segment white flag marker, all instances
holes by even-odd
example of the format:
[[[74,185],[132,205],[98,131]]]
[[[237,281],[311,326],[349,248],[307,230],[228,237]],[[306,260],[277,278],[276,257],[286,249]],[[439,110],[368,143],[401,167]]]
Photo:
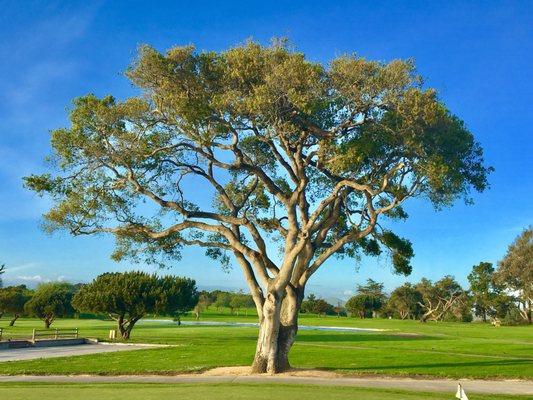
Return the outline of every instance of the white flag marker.
[[[465,392],[460,383],[458,385],[457,391],[455,396],[457,399],[464,400],[468,400],[468,398]]]

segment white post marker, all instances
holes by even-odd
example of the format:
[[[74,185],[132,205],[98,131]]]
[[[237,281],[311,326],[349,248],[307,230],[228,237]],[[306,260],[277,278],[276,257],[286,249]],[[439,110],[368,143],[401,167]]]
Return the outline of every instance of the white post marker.
[[[468,400],[468,398],[465,392],[460,383],[458,385],[457,391],[455,396],[457,399],[464,400]]]

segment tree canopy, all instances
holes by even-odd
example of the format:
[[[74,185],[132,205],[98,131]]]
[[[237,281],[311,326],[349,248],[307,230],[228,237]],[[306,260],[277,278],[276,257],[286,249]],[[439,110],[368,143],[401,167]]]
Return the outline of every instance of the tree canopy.
[[[398,287],[392,292],[387,304],[389,311],[394,315],[398,315],[402,320],[410,317],[414,318],[420,316],[420,304],[422,301],[422,296],[418,290],[410,283],[406,283],[403,285]]]
[[[310,294],[307,299],[302,302],[301,307],[302,312],[313,313],[319,315],[323,315],[334,312],[334,308],[333,305],[329,304],[325,299],[317,298],[314,294]]]
[[[361,318],[365,318],[367,316],[372,316],[371,311],[373,307],[373,298],[365,294],[357,294],[349,299],[348,300],[345,305],[347,311],[352,315],[357,315]]]
[[[97,277],[92,283],[82,286],[73,298],[73,306],[79,311],[108,314],[112,318],[117,321],[119,331],[123,339],[129,339],[132,330],[137,321],[149,313],[173,316],[180,312],[192,309],[198,301],[198,294],[196,288],[195,281],[190,279],[171,276],[160,277],[142,272],[132,271],[134,272],[110,273],[105,273]]]
[[[504,283],[509,290],[519,299],[520,305],[519,309],[522,316],[528,323],[532,324],[533,292],[533,228],[530,227],[522,232],[509,247],[506,255],[498,264],[498,269],[496,273],[496,278],[499,282]]]
[[[480,316],[485,323],[488,316],[492,316],[494,313],[494,306],[497,301],[501,291],[501,286],[496,283],[494,275],[495,270],[492,263],[482,262],[473,267],[472,271],[467,277],[470,284],[470,290],[476,315]]]
[[[457,310],[457,306],[461,305],[463,300],[466,298],[466,293],[453,276],[447,275],[434,283],[428,279],[422,278],[415,288],[420,294],[422,300],[418,303],[423,311],[421,319],[424,322],[431,319],[436,321],[441,320],[449,313]]]
[[[11,320],[9,325],[13,326],[16,321],[24,311],[24,306],[27,301],[31,298],[32,294],[30,290],[24,285],[18,286],[11,286],[3,288],[0,288],[0,317],[5,313],[11,314]]]
[[[52,282],[39,285],[32,297],[24,306],[25,312],[30,315],[42,319],[48,329],[55,319],[73,315],[74,311],[71,305],[72,298],[74,294],[74,288],[72,284],[61,282]]]
[[[311,61],[279,39],[269,47],[251,42],[220,52],[197,52],[193,46],[175,47],[164,53],[145,45],[126,74],[141,94],[120,102],[111,96],[99,98],[91,94],[74,100],[69,126],[52,132],[53,159],[57,168],[53,174],[32,175],[25,179],[26,186],[38,193],[50,195],[55,203],[45,217],[48,229],[66,229],[76,235],[107,232],[115,236],[117,245],[112,257],[118,260],[128,257],[164,264],[177,259],[183,246],[204,246],[208,255],[228,264],[232,255],[245,275],[261,321],[263,346],[259,346],[253,369],[259,372],[288,369],[288,360],[276,350],[289,349],[297,330],[297,313],[309,278],[332,256],[353,257],[389,252],[396,273],[410,274],[413,251],[411,243],[385,227],[382,218],[403,219],[408,216],[401,206],[410,197],[428,198],[438,209],[461,197],[468,199],[470,190],[483,191],[487,186],[487,172],[481,148],[463,122],[446,108],[433,89],[425,88],[411,60],[381,63],[353,55],[341,56],[324,65]],[[278,334],[280,322],[287,334]],[[273,250],[271,244],[278,244],[280,251]]]

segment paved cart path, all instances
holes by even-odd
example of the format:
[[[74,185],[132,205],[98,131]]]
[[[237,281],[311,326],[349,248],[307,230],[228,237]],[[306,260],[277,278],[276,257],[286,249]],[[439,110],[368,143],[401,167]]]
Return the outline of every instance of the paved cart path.
[[[155,345],[151,346],[143,345],[136,345],[94,344],[82,344],[80,345],[75,345],[43,347],[38,347],[20,348],[0,350],[0,362],[11,361],[27,360],[43,358],[67,357],[72,356],[121,351],[127,351],[158,347],[164,347]]]
[[[263,383],[297,384],[314,385],[343,386],[351,386],[377,388],[390,388],[416,391],[455,392],[459,381],[467,393],[478,393],[528,395],[533,395],[533,381],[508,380],[504,381],[473,380],[422,379],[374,377],[349,377],[327,378],[288,376],[284,374],[273,376],[243,375],[234,376],[228,375],[221,376],[197,374],[188,375],[165,376],[147,375],[117,376],[104,376],[82,375],[62,376],[58,375],[40,376],[17,375],[13,376],[0,376],[0,383],[7,382],[87,383],[165,383],[170,384],[189,383]]]

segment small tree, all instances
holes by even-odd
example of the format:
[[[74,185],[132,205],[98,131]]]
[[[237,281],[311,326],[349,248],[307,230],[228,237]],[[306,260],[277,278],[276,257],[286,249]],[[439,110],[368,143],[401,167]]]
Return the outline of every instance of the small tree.
[[[335,305],[333,308],[333,313],[334,313],[339,317],[342,315],[346,316],[346,311],[345,307],[341,306],[341,305],[339,302],[336,307]]]
[[[79,311],[99,313],[106,313],[117,322],[119,332],[123,339],[129,339],[132,330],[137,321],[149,313],[164,315],[175,315],[186,310],[192,309],[198,301],[198,296],[194,280],[171,276],[158,277],[154,274],[148,274],[144,272],[133,271],[118,273],[105,273],[97,277],[93,282],[82,287],[74,296],[73,305]]]
[[[198,304],[202,304],[202,308],[207,310],[214,302],[216,298],[212,296],[210,292],[206,291],[202,291],[199,295],[199,299]]]
[[[208,309],[209,307],[213,302],[209,292],[205,291],[201,291],[199,295],[198,303],[196,305],[193,310],[195,314],[196,320],[199,320],[200,316],[200,315],[203,311]]]
[[[319,316],[324,316],[328,314],[332,314],[334,312],[333,309],[333,305],[332,305],[325,300],[323,299],[317,299],[314,305],[313,309],[313,313],[317,314]]]
[[[420,313],[420,307],[419,303],[422,302],[422,297],[419,291],[409,283],[405,283],[405,284],[395,289],[391,294],[388,304],[388,308],[389,312],[396,316],[399,316],[402,320],[411,317],[417,317]]]
[[[232,293],[230,297],[230,301],[229,306],[232,314],[236,312],[237,315],[239,315],[239,311],[243,305],[242,297],[243,293],[241,292],[239,293]]]
[[[310,294],[307,299],[302,302],[301,308],[303,312],[317,314],[318,316],[325,315],[329,313],[333,313],[333,305],[329,304],[326,300],[322,299],[318,299],[314,294]]]
[[[308,295],[307,299],[302,301],[301,306],[301,311],[304,313],[313,313],[317,299],[315,295],[311,293],[311,294]]]
[[[358,315],[362,319],[366,317],[371,315],[371,311],[373,302],[371,297],[367,295],[363,294],[357,294],[348,300],[345,306],[348,312],[352,315]]]
[[[60,318],[73,315],[74,313],[71,303],[74,293],[74,288],[70,283],[53,282],[39,285],[32,298],[25,304],[24,309],[28,315],[37,317],[44,321],[45,327],[47,330],[56,318]]]
[[[9,326],[14,326],[16,321],[24,311],[24,306],[27,301],[31,298],[31,291],[28,290],[24,284],[19,286],[13,286],[2,288],[0,288],[0,315],[7,313],[11,314],[12,317],[10,321]]]
[[[221,291],[222,292],[218,292],[216,299],[214,303],[215,307],[216,307],[217,311],[220,311],[220,308],[230,308],[230,304],[231,300],[232,297],[230,293]]]
[[[378,312],[381,310],[386,301],[387,297],[383,289],[384,285],[369,278],[365,285],[357,285],[357,292],[358,294],[367,296],[367,301],[368,307],[373,317],[376,317]]]
[[[533,229],[529,228],[519,235],[509,247],[506,255],[498,264],[498,269],[496,275],[498,281],[506,286],[506,288],[516,296],[518,300],[520,314],[524,320],[531,324],[532,320],[533,288]]]

